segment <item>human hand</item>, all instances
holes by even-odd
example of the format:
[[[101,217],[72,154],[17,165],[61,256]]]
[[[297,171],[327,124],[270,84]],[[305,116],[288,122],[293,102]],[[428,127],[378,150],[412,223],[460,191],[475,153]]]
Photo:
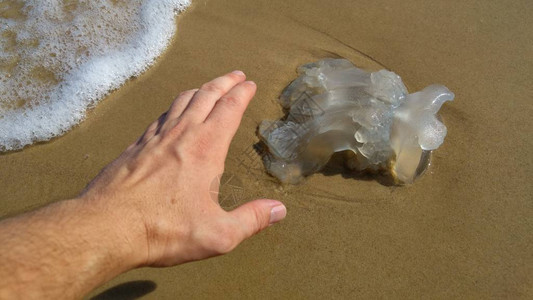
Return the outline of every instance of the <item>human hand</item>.
[[[255,83],[245,80],[245,75],[239,71],[234,71],[205,84],[198,90],[190,90],[179,95],[168,111],[148,127],[145,133],[116,160],[104,169],[89,185],[80,197],[89,207],[108,214],[113,226],[126,241],[122,246],[129,248],[122,253],[131,253],[130,262],[133,266],[169,266],[222,254],[229,252],[244,240],[286,217],[286,209],[280,201],[264,199],[249,202],[230,212],[224,211],[210,193],[210,186],[215,178],[223,172],[225,160],[230,143],[239,126],[243,113],[256,91]]]

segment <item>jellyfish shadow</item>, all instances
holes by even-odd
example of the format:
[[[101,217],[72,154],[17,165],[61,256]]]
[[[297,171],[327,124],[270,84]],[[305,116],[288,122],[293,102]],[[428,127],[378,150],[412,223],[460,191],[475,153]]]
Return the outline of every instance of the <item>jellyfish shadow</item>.
[[[393,177],[388,170],[381,170],[376,172],[366,171],[357,171],[349,169],[346,165],[345,159],[346,155],[345,151],[341,152],[337,152],[333,154],[327,164],[317,173],[321,173],[325,176],[334,176],[339,175],[346,179],[351,179],[363,181],[375,181],[384,186],[392,187],[400,185]]]
[[[349,169],[346,165],[346,154],[350,150],[333,153],[328,162],[323,168],[315,173],[320,173],[326,176],[334,176],[339,175],[346,179],[351,179],[365,181],[375,181],[384,186],[392,187],[401,185],[394,178],[388,170],[381,170],[378,172],[371,172],[367,170],[363,171],[357,171]],[[264,163],[265,156],[269,153],[267,144],[262,141],[260,141],[252,145],[255,151],[262,159]],[[268,168],[264,165],[265,173],[268,173]],[[305,177],[313,176],[310,174]]]

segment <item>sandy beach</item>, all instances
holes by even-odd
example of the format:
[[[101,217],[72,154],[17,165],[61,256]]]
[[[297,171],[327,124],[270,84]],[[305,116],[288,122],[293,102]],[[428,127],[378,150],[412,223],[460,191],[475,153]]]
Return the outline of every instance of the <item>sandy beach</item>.
[[[225,256],[166,269],[140,269],[122,275],[93,293],[99,299],[122,292],[154,299],[244,298],[248,299],[385,298],[501,298],[524,299],[533,297],[533,158],[533,111],[530,82],[533,77],[533,1],[363,1],[197,0],[177,18],[178,31],[169,48],[146,73],[128,82],[89,112],[86,120],[64,136],[14,152],[0,154],[0,217],[6,217],[59,200],[75,197],[95,175],[141,134],[147,125],[165,110],[180,91],[196,87],[214,77],[235,69],[243,70],[258,86],[258,92],[248,109],[230,149],[225,172],[233,176],[239,191],[234,191],[231,185],[223,186],[221,197],[228,208],[259,197],[283,200],[289,210],[286,220],[245,242],[234,251]],[[400,75],[411,92],[434,83],[444,84],[457,95],[455,100],[444,105],[440,113],[449,131],[444,143],[433,155],[431,166],[424,176],[410,186],[391,186],[370,177],[357,177],[333,167],[312,176],[300,186],[282,186],[265,173],[259,156],[253,152],[257,126],[263,119],[277,119],[284,114],[276,100],[285,86],[296,77],[297,66],[328,57],[342,57],[367,70],[389,69]],[[108,290],[128,282],[126,291]]]

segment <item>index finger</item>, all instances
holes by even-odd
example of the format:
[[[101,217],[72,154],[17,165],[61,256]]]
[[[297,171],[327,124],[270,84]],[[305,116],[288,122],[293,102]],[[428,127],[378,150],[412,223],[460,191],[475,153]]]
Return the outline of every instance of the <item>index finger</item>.
[[[202,85],[198,91],[194,95],[183,113],[183,118],[194,123],[200,123],[204,121],[215,105],[218,100],[238,84],[245,80],[246,76],[242,71],[234,71],[214,79]]]

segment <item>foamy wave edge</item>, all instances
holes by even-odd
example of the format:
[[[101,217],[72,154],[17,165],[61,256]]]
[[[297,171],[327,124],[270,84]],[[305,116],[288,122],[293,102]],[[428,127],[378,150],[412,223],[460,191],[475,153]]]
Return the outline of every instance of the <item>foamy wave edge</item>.
[[[68,73],[69,80],[61,83],[50,93],[50,97],[55,100],[49,103],[40,105],[30,110],[24,109],[15,109],[7,112],[0,119],[0,152],[18,150],[37,142],[42,142],[63,135],[84,119],[88,108],[96,104],[112,91],[119,88],[130,78],[139,75],[149,68],[168,46],[176,31],[175,16],[187,8],[190,4],[190,0],[162,0],[158,1],[146,1],[141,9],[141,16],[143,23],[151,26],[145,26],[139,37],[119,51],[113,51],[104,56],[95,57]]]

